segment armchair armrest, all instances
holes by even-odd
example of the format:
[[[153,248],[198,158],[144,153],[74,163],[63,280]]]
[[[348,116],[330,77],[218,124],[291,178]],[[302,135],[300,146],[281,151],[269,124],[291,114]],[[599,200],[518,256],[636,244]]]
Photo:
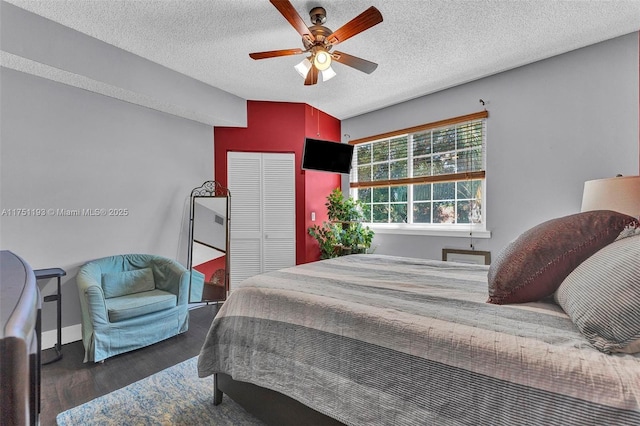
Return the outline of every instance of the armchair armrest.
[[[78,274],[76,279],[80,297],[81,307],[83,314],[83,318],[91,319],[91,321],[83,321],[83,326],[88,333],[92,331],[94,327],[107,326],[109,323],[105,299],[101,284],[96,277],[96,274],[87,269],[81,269]],[[97,277],[101,276],[98,270]]]
[[[189,288],[189,271],[178,262],[167,258],[155,261],[153,263],[156,288],[175,294],[178,298],[178,305],[188,304]]]
[[[203,294],[205,277],[202,273],[195,269],[192,269],[191,281],[190,296],[190,302],[201,302]]]

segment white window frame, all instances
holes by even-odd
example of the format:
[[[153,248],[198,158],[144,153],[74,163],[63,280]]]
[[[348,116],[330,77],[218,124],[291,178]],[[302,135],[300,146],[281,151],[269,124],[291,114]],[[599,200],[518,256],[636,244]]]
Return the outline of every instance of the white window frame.
[[[351,141],[357,151],[358,145],[365,143],[373,144],[375,142],[400,137],[407,137],[407,147],[408,151],[407,164],[407,176],[413,176],[413,134],[429,131],[436,131],[443,128],[462,125],[470,122],[483,121],[483,158],[482,177],[472,176],[468,180],[482,180],[482,196],[481,223],[446,224],[438,223],[383,223],[375,222],[366,224],[377,233],[387,234],[421,235],[447,237],[480,238],[490,238],[491,234],[486,228],[487,193],[486,188],[486,153],[487,129],[486,120],[488,116],[487,110],[481,112],[439,121],[357,140]],[[401,184],[407,186],[407,221],[413,221],[413,186],[421,182]],[[350,195],[357,199],[358,195],[358,184],[353,174],[357,175],[357,156],[354,155],[354,162],[352,167]],[[461,181],[465,180],[458,177],[449,181]],[[439,183],[437,180],[424,183]],[[389,184],[381,187],[389,187],[394,185]]]

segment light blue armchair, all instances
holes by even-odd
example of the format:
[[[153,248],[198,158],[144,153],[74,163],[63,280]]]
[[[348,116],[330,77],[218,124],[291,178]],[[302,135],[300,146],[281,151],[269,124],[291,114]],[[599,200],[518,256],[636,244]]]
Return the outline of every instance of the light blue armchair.
[[[155,255],[137,254],[113,256],[95,260],[84,265],[79,269],[77,280],[82,312],[82,334],[85,351],[84,362],[98,362],[115,355],[150,345],[188,330],[188,317],[189,271],[179,263],[171,259]]]

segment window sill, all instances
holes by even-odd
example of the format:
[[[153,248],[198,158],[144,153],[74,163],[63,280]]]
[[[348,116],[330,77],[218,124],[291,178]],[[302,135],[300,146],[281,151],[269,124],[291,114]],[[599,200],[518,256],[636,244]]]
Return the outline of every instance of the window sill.
[[[475,238],[486,239],[491,238],[491,232],[483,229],[472,229],[462,226],[447,226],[435,228],[417,225],[392,224],[366,223],[375,233],[382,234],[415,235],[428,236],[467,238]]]

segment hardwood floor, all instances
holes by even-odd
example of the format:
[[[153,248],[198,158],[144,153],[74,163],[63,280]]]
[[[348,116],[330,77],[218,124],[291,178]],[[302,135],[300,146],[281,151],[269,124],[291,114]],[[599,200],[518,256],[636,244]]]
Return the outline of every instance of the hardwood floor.
[[[62,346],[63,358],[56,362],[42,366],[41,381],[41,404],[40,425],[45,426],[56,425],[55,418],[59,413],[120,388],[198,355],[212,321],[219,308],[214,304],[190,310],[189,330],[182,334],[147,347],[107,359],[103,364],[83,363],[84,349],[81,340]],[[45,351],[43,357],[51,356],[50,349]]]

